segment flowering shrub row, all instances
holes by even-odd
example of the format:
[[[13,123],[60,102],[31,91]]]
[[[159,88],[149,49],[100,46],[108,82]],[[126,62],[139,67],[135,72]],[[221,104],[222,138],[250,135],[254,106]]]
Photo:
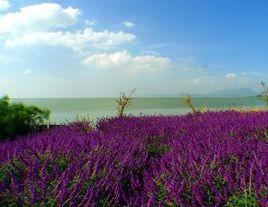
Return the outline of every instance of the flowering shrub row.
[[[268,112],[241,113],[237,112],[208,112],[201,114],[190,114],[183,116],[147,116],[112,118],[100,120],[94,130],[85,123],[59,127],[49,131],[19,139],[13,142],[9,141],[0,144],[0,206],[117,206],[178,206],[182,207],[195,206],[267,206],[268,170]]]

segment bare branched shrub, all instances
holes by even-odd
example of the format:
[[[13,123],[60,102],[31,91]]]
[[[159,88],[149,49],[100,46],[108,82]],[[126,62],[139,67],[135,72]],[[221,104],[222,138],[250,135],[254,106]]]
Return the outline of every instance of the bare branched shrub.
[[[118,113],[119,117],[123,117],[126,109],[132,102],[133,100],[133,94],[135,93],[136,89],[133,89],[130,93],[129,95],[124,94],[126,93],[121,93],[120,97],[116,100],[117,104]]]
[[[80,129],[81,132],[89,132],[94,130],[94,125],[93,120],[92,122],[89,116],[82,116],[77,114],[75,120],[72,122],[68,124],[75,127],[78,129]]]
[[[191,109],[191,111],[195,113],[199,111],[198,110],[197,111],[192,102],[192,98],[188,95],[183,98],[183,102]]]
[[[268,86],[266,86],[265,82],[261,82],[262,89],[261,96],[262,99],[265,103],[268,108]]]

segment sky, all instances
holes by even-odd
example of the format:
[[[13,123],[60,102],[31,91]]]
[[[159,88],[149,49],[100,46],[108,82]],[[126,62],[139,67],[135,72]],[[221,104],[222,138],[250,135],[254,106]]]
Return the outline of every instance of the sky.
[[[0,95],[8,94],[12,97],[112,97],[135,88],[137,96],[150,96],[173,95],[184,93],[208,93],[227,88],[252,88],[259,92],[261,81],[268,81],[268,1],[264,0],[148,0],[56,0],[51,1],[33,0],[0,0]]]

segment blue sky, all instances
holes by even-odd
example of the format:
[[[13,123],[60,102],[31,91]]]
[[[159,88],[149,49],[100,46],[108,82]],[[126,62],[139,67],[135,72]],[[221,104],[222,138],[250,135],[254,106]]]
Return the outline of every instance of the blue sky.
[[[268,1],[254,0],[249,1],[241,0],[232,1],[228,0],[134,0],[86,0],[66,1],[14,0],[0,0],[0,94],[8,94],[14,97],[93,97],[116,96],[121,92],[137,88],[137,96],[150,96],[166,94],[190,93],[203,93],[228,88],[250,87],[258,91],[260,87],[260,81],[268,81]]]

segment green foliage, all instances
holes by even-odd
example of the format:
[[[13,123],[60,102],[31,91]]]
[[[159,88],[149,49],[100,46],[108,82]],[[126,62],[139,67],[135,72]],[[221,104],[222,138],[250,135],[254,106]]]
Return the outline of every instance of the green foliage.
[[[258,207],[257,201],[256,200],[255,195],[252,189],[250,187],[243,192],[239,192],[238,194],[232,196],[229,200],[226,205],[226,207]]]
[[[64,155],[59,155],[53,159],[50,157],[49,156],[49,152],[45,152],[45,153],[39,155],[39,159],[41,163],[43,163],[47,162],[46,167],[46,171],[49,175],[50,174],[57,168],[60,172],[62,172],[67,169],[68,165],[69,165],[70,161],[68,157]]]
[[[69,162],[69,158],[63,155],[64,156],[59,156],[55,161],[55,163],[59,170],[60,169],[62,171],[64,171],[68,166]]]
[[[84,195],[85,195],[87,190],[91,187],[100,179],[106,176],[107,176],[107,170],[105,169],[103,169],[98,172],[99,173],[93,174],[86,179],[82,186],[81,194]]]
[[[2,206],[5,207],[16,207],[20,206],[15,196],[8,190],[7,190],[3,192],[0,192],[1,193],[0,196],[1,194],[0,205],[2,207]]]
[[[33,206],[34,207],[56,207],[57,205],[56,199],[51,197],[49,197],[44,200],[45,201],[35,203]]]
[[[226,181],[225,181],[224,177],[221,176],[216,174],[214,177],[214,178],[212,183],[214,187],[213,188],[209,185],[208,184],[204,184],[202,187],[204,194],[204,204],[207,206],[214,206],[212,205],[216,202],[215,199],[215,188],[217,189],[219,193],[222,193],[222,191],[226,185]]]
[[[9,163],[4,163],[0,165],[0,182],[4,182],[3,183],[8,186],[10,184],[11,180],[10,181],[11,176],[9,175],[12,175],[16,177],[17,180],[22,179],[22,175],[26,173],[27,172],[27,168],[23,163],[16,159],[12,159]]]
[[[169,147],[166,145],[159,145],[159,146],[152,144],[148,144],[146,148],[146,152],[150,155],[148,156],[154,157],[158,157],[165,153],[169,151]]]
[[[169,193],[168,190],[168,189],[165,185],[166,175],[161,173],[160,178],[155,178],[154,180],[155,186],[156,184],[157,191],[155,195],[155,198],[157,202],[162,204],[163,207],[175,207],[179,206],[177,205],[173,202],[167,201],[167,197]]]
[[[88,191],[88,188],[97,182],[99,178],[98,175],[93,175],[87,179],[84,183],[82,187],[82,191],[85,192],[87,189]]]
[[[166,198],[168,193],[167,189],[164,183],[165,177],[165,175],[161,175],[160,179],[154,179],[154,182],[157,188],[157,191],[155,196],[157,201],[160,202],[166,203],[164,202],[166,202]]]
[[[68,182],[67,188],[70,189],[76,185],[80,182],[80,177],[77,175],[75,175],[69,183]]]
[[[99,196],[99,197],[96,204],[97,207],[108,207],[113,206],[109,204],[106,200],[107,200],[107,196],[105,196],[102,192]]]
[[[24,135],[35,129],[37,126],[46,124],[49,121],[50,113],[49,111],[45,109],[41,109],[35,106],[26,106],[20,103],[16,104],[11,104],[8,96],[6,96],[0,99],[0,140],[1,140],[9,138],[13,138],[17,135]]]
[[[1,165],[0,166],[0,182],[1,182],[5,181],[8,177],[9,169],[9,165],[7,164],[3,164]]]
[[[266,105],[267,108],[268,106],[268,88],[265,83],[266,82],[261,82],[262,89],[261,96],[261,97],[263,101]]]
[[[267,128],[264,132],[264,139],[268,144],[268,130]]]

